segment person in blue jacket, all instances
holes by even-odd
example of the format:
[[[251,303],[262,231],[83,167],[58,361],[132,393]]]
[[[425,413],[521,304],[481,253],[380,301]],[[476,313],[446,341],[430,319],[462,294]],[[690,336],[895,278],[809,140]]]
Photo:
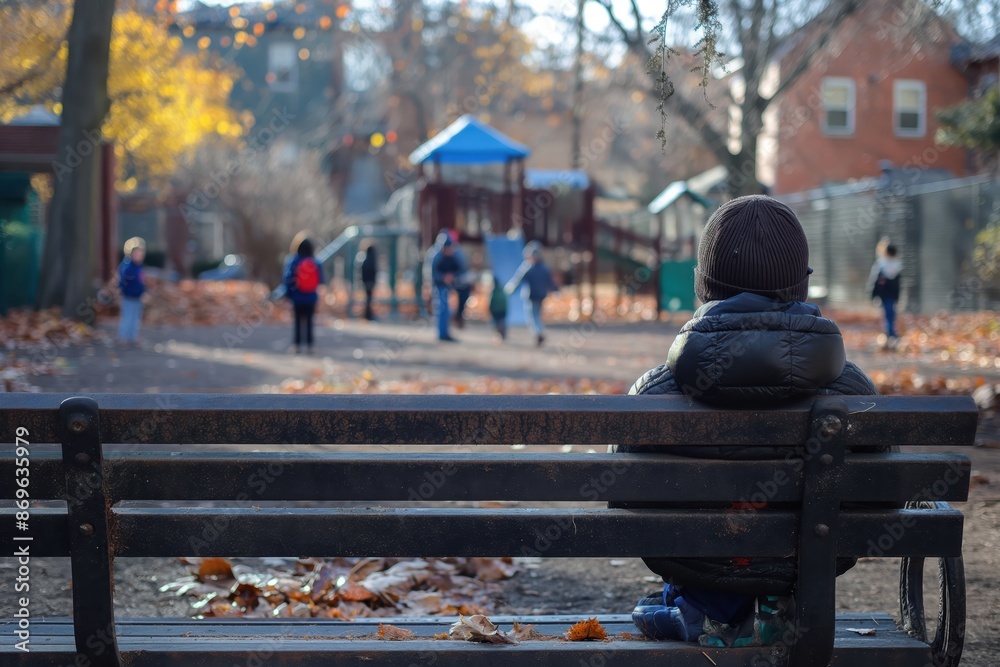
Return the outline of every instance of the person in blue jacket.
[[[118,284],[122,294],[120,322],[118,330],[118,339],[125,346],[137,344],[139,330],[143,312],[142,296],[145,291],[142,269],[146,246],[145,241],[139,237],[134,237],[127,240],[124,245],[124,257],[118,269]]]
[[[449,235],[443,233],[440,250],[433,256],[431,273],[436,299],[435,305],[438,327],[438,339],[443,342],[452,342],[456,340],[450,335],[449,328],[450,306],[449,302],[450,292],[455,289],[456,281],[462,267],[455,255],[455,245]]]
[[[431,297],[428,303],[428,309],[433,311],[438,295],[434,288],[433,267],[435,259],[440,252],[446,238],[450,239],[454,258],[458,262],[459,268],[452,288],[457,294],[457,307],[454,313],[450,313],[453,317],[454,322],[458,328],[464,328],[464,311],[472,290],[470,278],[469,264],[459,243],[459,238],[456,230],[444,229],[437,236],[433,245],[427,250],[422,268],[424,285],[432,285]]]
[[[550,293],[558,291],[558,287],[555,282],[551,271],[544,261],[541,246],[538,242],[532,242],[525,246],[524,255],[524,261],[505,288],[506,293],[510,295],[519,290],[527,293],[525,304],[526,317],[536,338],[536,345],[541,347],[545,339],[542,318],[542,309],[544,300]]]
[[[318,296],[317,289],[324,282],[322,268],[318,261],[314,258],[314,250],[312,240],[299,236],[297,246],[294,242],[295,253],[289,256],[284,267],[283,280],[286,290],[286,295],[293,305],[294,319],[294,350],[296,354],[301,353],[303,341],[306,345],[308,353],[312,355],[314,343],[314,318]]]

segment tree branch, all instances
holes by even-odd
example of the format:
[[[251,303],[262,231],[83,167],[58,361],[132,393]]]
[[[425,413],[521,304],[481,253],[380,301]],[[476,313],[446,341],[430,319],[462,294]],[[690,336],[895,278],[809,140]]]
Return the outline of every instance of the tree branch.
[[[684,97],[681,93],[676,92],[664,103],[675,109],[686,124],[697,133],[703,143],[716,157],[719,161],[724,163],[730,159],[732,154],[729,152],[727,139],[725,135],[708,123],[705,106],[699,102],[695,102]],[[654,88],[646,89],[647,94],[654,98],[659,95],[659,91]]]
[[[56,57],[59,51],[59,46],[66,38],[66,32],[62,37],[58,40],[50,51],[44,62],[37,65],[25,73],[19,78],[7,84],[0,85],[0,96],[4,96],[12,94],[27,84],[43,75]]]
[[[844,0],[826,28],[818,39],[812,41],[809,47],[801,57],[795,67],[786,76],[782,76],[778,87],[769,99],[761,99],[764,106],[777,97],[788,88],[804,73],[809,69],[816,54],[823,49],[843,22],[857,7],[857,0]]]
[[[744,41],[744,30],[743,26],[744,16],[740,2],[740,0],[730,0],[729,5],[734,17],[736,26],[736,32],[742,44]]]
[[[665,103],[677,111],[685,123],[697,133],[707,148],[723,163],[731,159],[725,134],[718,131],[707,122],[707,115],[704,105],[686,98],[683,94],[676,90]],[[632,34],[614,14],[610,0],[593,0],[605,8],[611,22],[621,34],[626,45],[634,54],[648,62],[653,55],[641,32],[641,16],[636,0],[632,0],[631,4],[637,23],[636,33]],[[651,88],[647,93],[654,98],[659,98],[661,92]]]
[[[605,9],[612,24],[617,28],[621,35],[623,40],[628,48],[639,55],[644,57],[648,60],[652,55],[644,41],[641,38],[641,32],[634,35],[625,27],[614,13],[611,4],[610,0],[594,0]]]

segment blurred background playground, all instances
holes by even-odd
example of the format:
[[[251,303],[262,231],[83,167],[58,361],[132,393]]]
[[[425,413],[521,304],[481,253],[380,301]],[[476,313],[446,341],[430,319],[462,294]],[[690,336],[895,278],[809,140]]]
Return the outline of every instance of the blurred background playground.
[[[822,0],[747,7],[762,24],[774,25],[763,60],[754,55],[761,46],[733,7],[720,6],[720,25],[701,24],[692,4],[680,3],[669,16],[642,3],[571,3],[291,0],[256,2],[133,0],[116,4],[104,20],[110,60],[103,92],[110,103],[70,146],[59,135],[83,117],[66,72],[74,51],[63,46],[74,10],[96,26],[96,4],[27,0],[0,7],[0,383],[6,392],[82,385],[94,388],[269,391],[390,391],[390,380],[416,391],[625,391],[639,366],[660,363],[677,328],[694,310],[693,267],[704,223],[720,203],[736,195],[767,192],[795,209],[810,241],[810,298],[842,326],[849,349],[885,391],[973,393],[990,410],[1000,370],[1000,188],[997,183],[998,15],[990,2],[950,0],[900,14],[896,2],[833,3]],[[523,349],[523,330],[515,328],[506,347],[494,348],[486,325],[491,283],[514,275],[527,243],[538,243],[562,290],[545,304],[552,335],[547,353]],[[454,232],[474,280],[460,352],[433,350],[425,257],[443,230]],[[287,359],[289,308],[282,298],[281,269],[294,235],[309,231],[328,280],[320,289],[318,355],[308,360]],[[136,351],[117,350],[109,341],[120,298],[114,279],[124,241],[136,235],[147,240],[144,345]],[[880,352],[878,318],[866,285],[877,242],[887,237],[900,249],[902,334],[893,354]],[[365,323],[360,258],[370,245],[378,249],[374,324]],[[188,360],[225,358],[210,382],[176,350],[188,349]],[[727,47],[716,59],[696,46],[707,35]],[[370,358],[389,353],[388,369],[371,378]],[[523,316],[515,296],[507,315],[516,328]],[[141,367],[133,382],[110,368]],[[663,81],[671,81],[674,97],[661,97]],[[877,26],[894,26],[889,40]]]

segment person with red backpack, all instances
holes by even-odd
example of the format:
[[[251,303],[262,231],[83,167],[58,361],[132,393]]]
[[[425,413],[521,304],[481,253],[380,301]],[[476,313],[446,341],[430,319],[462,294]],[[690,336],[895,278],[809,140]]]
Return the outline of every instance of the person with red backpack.
[[[309,354],[313,352],[313,325],[316,306],[318,298],[317,289],[324,282],[321,264],[314,258],[313,244],[308,238],[304,238],[298,244],[295,254],[290,256],[285,266],[283,280],[286,290],[286,295],[293,304],[294,314],[294,345],[296,354],[300,354],[303,338]]]

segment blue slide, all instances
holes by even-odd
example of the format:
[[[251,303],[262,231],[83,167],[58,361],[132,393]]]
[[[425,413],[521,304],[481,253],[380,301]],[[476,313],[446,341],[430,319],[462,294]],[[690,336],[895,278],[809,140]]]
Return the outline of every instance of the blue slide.
[[[523,238],[512,239],[505,236],[486,236],[485,241],[485,247],[493,273],[504,285],[512,278],[523,261],[524,243]],[[524,326],[526,323],[523,300],[518,292],[508,297],[508,307],[507,322],[508,326]]]

